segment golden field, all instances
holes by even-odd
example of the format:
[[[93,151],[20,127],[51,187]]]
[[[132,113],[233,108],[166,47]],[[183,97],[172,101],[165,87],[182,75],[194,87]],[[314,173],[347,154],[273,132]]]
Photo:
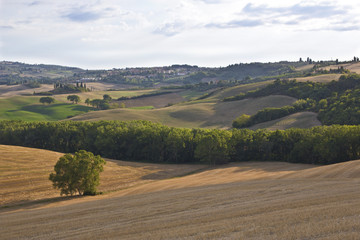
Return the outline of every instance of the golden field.
[[[103,195],[93,197],[61,198],[56,200],[38,201],[0,208],[0,234],[3,239],[360,239],[360,161],[353,161],[325,166],[319,166],[278,162],[255,162],[233,163],[211,168],[201,165],[150,165],[144,164],[109,161],[102,176],[102,187],[120,185],[124,187],[112,189]],[[21,181],[28,182],[25,173],[30,170],[34,172],[42,172],[46,176],[44,164],[52,157],[57,158],[60,154],[53,152],[19,147],[1,146],[1,153],[6,153],[7,159],[1,158],[2,171],[0,182],[2,186],[11,185],[11,179],[2,176],[12,168],[12,177],[17,180],[14,189]],[[33,181],[34,185],[46,183],[47,179],[41,178],[39,173],[39,181]],[[132,183],[125,185],[123,177],[127,174],[126,179],[135,179]],[[38,194],[37,199],[49,197],[49,192],[44,191],[42,196]],[[20,160],[25,153],[35,157]],[[28,165],[33,159],[38,159],[39,163]],[[13,161],[16,167],[10,166]]]

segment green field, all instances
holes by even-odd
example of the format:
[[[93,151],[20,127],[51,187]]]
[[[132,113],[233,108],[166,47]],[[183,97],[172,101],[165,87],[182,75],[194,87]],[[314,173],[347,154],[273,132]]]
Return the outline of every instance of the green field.
[[[91,110],[92,108],[86,106],[57,102],[54,104],[47,105],[39,104],[40,97],[26,96],[17,96],[15,97],[0,99],[0,120],[17,120],[40,121],[55,121],[64,119],[81,114],[85,113]]]

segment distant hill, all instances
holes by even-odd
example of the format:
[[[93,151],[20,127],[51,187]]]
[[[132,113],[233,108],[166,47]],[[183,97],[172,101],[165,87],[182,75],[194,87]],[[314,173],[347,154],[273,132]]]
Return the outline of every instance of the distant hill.
[[[9,85],[36,81],[42,83],[51,83],[57,81],[63,81],[76,75],[85,72],[82,69],[74,67],[66,67],[57,65],[35,64],[27,64],[18,62],[2,61],[0,64],[0,84],[11,84]]]
[[[145,87],[151,87],[173,85],[179,85],[206,83],[210,83],[218,85],[225,85],[233,84],[237,82],[247,83],[256,82],[274,79],[278,77],[284,77],[288,78],[295,77],[302,77],[309,75],[317,74],[316,70],[319,68],[324,68],[335,63],[335,61],[305,62],[301,61],[295,62],[290,62],[286,61],[270,63],[242,63],[232,64],[226,67],[214,68],[193,66],[189,65],[176,65],[157,67],[117,68],[106,70],[86,70],[74,67],[67,67],[55,65],[37,64],[28,64],[16,62],[2,61],[0,64],[0,84],[14,84],[34,82],[44,83],[67,82],[81,81],[90,82],[103,82]]]

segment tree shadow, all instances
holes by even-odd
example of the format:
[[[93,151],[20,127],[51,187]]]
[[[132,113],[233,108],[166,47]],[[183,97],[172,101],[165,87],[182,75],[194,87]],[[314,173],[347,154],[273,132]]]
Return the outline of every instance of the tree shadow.
[[[48,204],[66,201],[70,201],[70,200],[83,198],[88,196],[83,196],[77,195],[75,196],[62,196],[50,198],[40,199],[39,200],[23,201],[11,203],[7,205],[0,206],[0,213],[10,212],[20,210],[29,210],[34,209],[40,206],[43,206]]]

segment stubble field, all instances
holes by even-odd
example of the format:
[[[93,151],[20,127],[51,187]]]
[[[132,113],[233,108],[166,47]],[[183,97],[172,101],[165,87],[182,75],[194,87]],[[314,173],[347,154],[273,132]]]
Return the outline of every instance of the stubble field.
[[[360,239],[360,160],[326,166],[320,166],[274,162],[257,162],[235,163],[201,170],[194,168],[197,172],[180,177],[172,178],[165,173],[162,177],[114,191],[101,196],[70,199],[66,201],[46,202],[0,209],[0,233],[3,239],[165,239]],[[116,180],[111,177],[114,186]],[[148,178],[152,174],[145,174]]]

